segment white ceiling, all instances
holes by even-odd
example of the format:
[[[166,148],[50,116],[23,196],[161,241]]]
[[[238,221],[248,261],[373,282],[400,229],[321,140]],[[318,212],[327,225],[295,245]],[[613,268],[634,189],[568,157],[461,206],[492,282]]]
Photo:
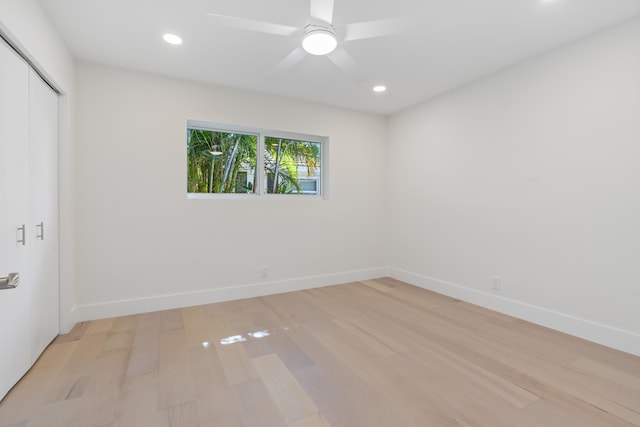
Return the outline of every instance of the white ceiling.
[[[40,0],[75,57],[83,60],[204,82],[276,94],[369,112],[389,114],[528,58],[629,19],[640,14],[640,0],[410,0],[334,0],[333,21],[341,47],[354,59],[365,79],[359,82],[338,68],[329,58],[306,55],[291,68],[278,72],[271,72],[276,65],[300,45],[302,33],[286,36],[236,29],[221,23],[207,13],[265,21],[302,28],[309,22],[310,1],[331,2],[325,0]],[[403,17],[401,30],[398,34],[344,42],[344,24]],[[180,46],[169,45],[161,39],[167,31],[181,36],[185,42]],[[386,93],[374,94],[370,88],[380,82],[389,87]]]

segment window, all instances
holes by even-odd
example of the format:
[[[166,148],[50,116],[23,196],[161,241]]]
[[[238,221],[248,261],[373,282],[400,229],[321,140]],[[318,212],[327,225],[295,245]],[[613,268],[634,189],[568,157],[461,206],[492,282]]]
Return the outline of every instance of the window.
[[[318,196],[326,193],[323,189],[323,165],[329,139],[322,137],[199,122],[189,120],[187,128],[187,193],[192,197],[199,195],[207,197],[218,194],[289,195],[307,195]]]
[[[264,166],[267,177],[265,184],[265,192],[273,194],[319,194],[319,188],[317,184],[320,177],[320,163],[321,143],[317,142],[289,139],[267,136],[265,140],[264,155]],[[308,184],[308,180],[314,180],[316,184],[313,190]]]
[[[188,188],[188,193],[252,193],[255,186],[257,155],[257,135],[192,128],[188,128],[187,134]]]

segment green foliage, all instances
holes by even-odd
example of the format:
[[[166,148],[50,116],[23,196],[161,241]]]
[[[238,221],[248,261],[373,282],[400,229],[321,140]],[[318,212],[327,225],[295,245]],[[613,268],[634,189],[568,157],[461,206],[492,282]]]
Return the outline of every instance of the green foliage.
[[[244,173],[255,171],[257,154],[257,137],[253,135],[220,132],[196,129],[188,129],[187,137],[188,185],[187,192],[192,193],[242,193],[253,192],[256,183],[237,182],[239,174]]]
[[[265,137],[265,170],[268,176],[267,185],[267,192],[284,194],[287,193],[298,193],[302,191],[298,175],[299,167],[304,167],[307,171],[307,176],[312,176],[320,166],[320,143],[314,142],[301,141],[270,137]]]
[[[187,192],[192,193],[253,193],[256,187],[257,137],[252,135],[196,129],[188,129],[187,137],[188,185]],[[313,176],[320,167],[320,143],[265,137],[264,166],[267,177],[266,189],[268,193],[300,193],[302,189],[299,179],[299,172],[306,169],[306,176]]]

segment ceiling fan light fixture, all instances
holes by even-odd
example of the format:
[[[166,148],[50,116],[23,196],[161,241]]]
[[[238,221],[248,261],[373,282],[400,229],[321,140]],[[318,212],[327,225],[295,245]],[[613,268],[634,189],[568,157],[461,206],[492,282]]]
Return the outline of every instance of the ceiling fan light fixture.
[[[182,44],[182,38],[174,34],[172,34],[168,33],[163,35],[163,39],[168,43],[174,45],[178,45]]]
[[[337,40],[332,26],[327,27],[309,24],[305,28],[304,39],[303,37],[302,45],[303,49],[310,54],[315,55],[325,55],[331,53],[337,46]]]

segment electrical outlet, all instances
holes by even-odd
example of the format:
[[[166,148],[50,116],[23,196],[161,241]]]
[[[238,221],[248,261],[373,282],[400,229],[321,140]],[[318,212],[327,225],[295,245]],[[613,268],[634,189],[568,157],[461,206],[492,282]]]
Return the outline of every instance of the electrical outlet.
[[[269,267],[266,265],[261,267],[261,277],[264,278],[268,278],[269,276]]]
[[[501,281],[500,277],[496,276],[493,276],[491,280],[491,289],[495,291],[500,291],[501,289]]]

